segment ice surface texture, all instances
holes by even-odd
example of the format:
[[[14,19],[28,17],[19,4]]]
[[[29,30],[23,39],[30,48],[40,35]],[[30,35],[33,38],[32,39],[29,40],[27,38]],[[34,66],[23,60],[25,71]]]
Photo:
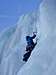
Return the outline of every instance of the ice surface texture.
[[[38,11],[34,12],[24,15],[21,16],[16,26],[15,26],[11,28],[7,29],[0,34],[0,75],[56,75],[56,0],[43,0],[43,2],[41,3]],[[35,48],[32,52],[32,53],[27,63],[26,63],[22,61],[23,55],[25,51],[26,43],[25,37],[26,35],[30,35],[31,36],[33,31],[36,31],[37,29],[38,34],[37,32],[37,37],[39,37],[39,39],[38,43]]]

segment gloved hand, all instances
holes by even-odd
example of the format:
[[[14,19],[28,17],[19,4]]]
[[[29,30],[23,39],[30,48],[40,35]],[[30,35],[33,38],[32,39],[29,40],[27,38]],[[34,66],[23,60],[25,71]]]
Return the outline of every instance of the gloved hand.
[[[34,35],[38,34],[36,33],[38,32],[33,32]]]

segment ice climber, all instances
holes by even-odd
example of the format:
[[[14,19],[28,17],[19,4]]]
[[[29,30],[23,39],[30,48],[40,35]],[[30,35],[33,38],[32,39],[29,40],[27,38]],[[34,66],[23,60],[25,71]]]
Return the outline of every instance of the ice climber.
[[[26,36],[27,45],[26,48],[26,52],[23,57],[23,61],[27,62],[27,61],[30,56],[32,51],[37,43],[37,40],[35,44],[33,40],[36,36],[36,34],[37,33],[33,32],[33,36],[32,37],[30,36]]]

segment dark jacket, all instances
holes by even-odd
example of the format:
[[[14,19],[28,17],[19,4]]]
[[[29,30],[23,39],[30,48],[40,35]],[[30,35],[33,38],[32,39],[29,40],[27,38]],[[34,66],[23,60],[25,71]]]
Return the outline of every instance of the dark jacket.
[[[34,44],[33,40],[36,36],[35,33],[32,37],[28,36],[26,36],[26,40],[28,45],[33,45]]]

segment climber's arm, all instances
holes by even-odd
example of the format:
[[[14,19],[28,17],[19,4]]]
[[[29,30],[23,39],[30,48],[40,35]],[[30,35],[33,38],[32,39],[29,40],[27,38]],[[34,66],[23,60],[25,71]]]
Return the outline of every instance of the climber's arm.
[[[37,36],[35,34],[31,37],[33,39]]]

